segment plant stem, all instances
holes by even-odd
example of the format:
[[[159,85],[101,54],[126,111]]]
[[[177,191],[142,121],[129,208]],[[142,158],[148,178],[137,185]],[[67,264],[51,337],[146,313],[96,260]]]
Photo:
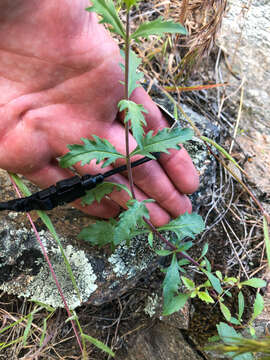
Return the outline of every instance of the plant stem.
[[[129,82],[129,59],[130,41],[129,37],[130,27],[130,17],[129,8],[127,8],[126,21],[126,28],[125,49],[125,89],[124,96],[125,100],[129,100],[128,88]],[[128,120],[125,124],[125,134],[126,156],[127,169],[128,173],[128,178],[133,199],[137,198],[136,197],[135,195],[133,179],[132,174],[131,163],[129,149],[129,130],[130,126]]]
[[[29,213],[27,213],[27,216],[29,220],[36,237],[37,241],[38,241],[42,251],[44,257],[47,263],[57,288],[60,296],[63,302],[65,308],[69,317],[73,316],[72,315],[71,311],[70,311],[65,297],[52,265],[47,253],[46,249],[43,244],[40,238],[39,234],[33,221]],[[78,344],[80,348],[82,355],[83,353],[83,349],[79,335],[74,322],[75,321],[71,320],[71,324]],[[9,172],[9,176],[12,183],[18,196],[21,197],[21,194],[17,186],[15,181],[12,176]]]
[[[145,217],[143,217],[143,219],[150,228],[154,234],[158,236],[162,242],[166,244],[170,249],[174,251],[177,250],[177,247],[175,246],[170,242],[163,236],[160,233],[149,220]],[[178,254],[182,257],[188,260],[193,264],[200,268],[200,264],[188,255],[182,252],[178,252],[177,254]]]

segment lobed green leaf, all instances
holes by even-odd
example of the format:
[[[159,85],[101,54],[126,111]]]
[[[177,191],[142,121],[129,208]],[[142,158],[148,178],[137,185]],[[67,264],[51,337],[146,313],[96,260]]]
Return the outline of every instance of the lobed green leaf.
[[[86,195],[82,198],[82,204],[85,205],[89,205],[96,201],[99,203],[103,197],[111,193],[115,189],[119,191],[124,190],[129,194],[130,198],[132,198],[132,195],[130,191],[125,185],[109,182],[104,182],[100,184],[99,184],[94,188],[90,190],[86,191]]]
[[[132,199],[127,202],[128,209],[119,215],[119,220],[115,228],[113,236],[114,238],[114,245],[118,245],[121,243],[126,242],[131,239],[131,235],[137,227],[145,227],[145,222],[143,221],[143,217],[150,218],[149,213],[145,205],[144,201],[142,202]]]
[[[153,131],[149,131],[146,135],[142,140],[142,150],[138,145],[135,149],[130,155],[133,156],[139,154],[155,159],[155,157],[150,153],[157,152],[162,152],[169,153],[167,149],[180,149],[179,144],[191,139],[193,135],[193,131],[189,128],[181,129],[177,127],[171,130],[169,128],[165,128],[161,130],[155,135],[153,137]]]
[[[173,220],[169,223],[163,226],[158,228],[158,230],[161,230],[170,231],[174,232],[179,240],[180,241],[185,237],[190,237],[194,239],[195,235],[200,233],[200,232],[204,230],[205,226],[201,216],[195,213],[190,214],[187,212]]]
[[[138,72],[138,68],[141,63],[141,59],[131,50],[130,49],[129,56],[129,62],[128,83],[128,97],[130,97],[134,89],[140,86],[140,81],[143,77],[143,73],[139,71]],[[125,74],[125,68],[124,64],[121,63],[119,64],[124,74]],[[125,54],[123,50],[119,51],[124,60],[125,58]]]
[[[129,121],[130,120],[132,133],[139,147],[142,149],[143,145],[142,144],[144,133],[143,125],[147,126],[146,125],[146,122],[143,113],[147,113],[147,110],[142,106],[144,105],[137,104],[134,102],[130,100],[121,100],[118,104],[119,110],[122,111],[126,110],[124,121],[125,123]]]
[[[184,26],[179,23],[176,23],[170,20],[166,21],[161,17],[157,19],[149,22],[145,22],[139,25],[137,29],[130,35],[131,39],[139,40],[138,39],[138,38],[143,37],[147,37],[150,35],[162,35],[165,33],[177,33],[185,35],[187,35],[187,32]]]
[[[123,39],[125,36],[125,30],[123,25],[119,17],[113,2],[112,0],[91,0],[91,1],[93,5],[85,10],[96,13],[102,17],[100,23],[106,23],[110,25],[110,31],[121,36]]]
[[[76,163],[81,162],[81,167],[95,159],[98,165],[101,161],[107,160],[102,164],[102,168],[107,166],[114,162],[120,158],[124,158],[125,156],[119,153],[112,144],[110,144],[108,140],[102,139],[96,135],[92,135],[94,140],[87,139],[81,138],[84,144],[83,145],[77,144],[71,145],[67,145],[70,151],[66,154],[60,159],[60,166],[64,168],[70,167]]]
[[[82,239],[94,245],[102,246],[113,242],[113,236],[116,224],[116,222],[113,218],[108,221],[97,221],[93,224],[90,225],[82,230],[78,236],[79,239]]]

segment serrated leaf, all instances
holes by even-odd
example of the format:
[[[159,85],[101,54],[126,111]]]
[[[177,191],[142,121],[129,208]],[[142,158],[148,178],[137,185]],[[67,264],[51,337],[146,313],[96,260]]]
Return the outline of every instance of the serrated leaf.
[[[148,113],[148,111],[142,106],[144,105],[137,104],[134,102],[130,100],[121,100],[118,104],[119,110],[122,111],[126,110],[124,122],[126,123],[126,122],[130,121],[132,133],[139,147],[142,148],[142,141],[144,134],[144,132],[143,125],[147,126],[143,113]]]
[[[128,83],[128,97],[130,97],[134,89],[140,86],[140,81],[143,77],[143,73],[139,71],[138,72],[138,68],[141,63],[141,59],[131,50],[130,49],[129,56],[129,62]],[[121,63],[119,64],[124,74],[125,74],[125,65]],[[120,53],[124,60],[125,60],[125,54],[123,50],[121,50]]]
[[[179,240],[181,240],[185,237],[190,237],[194,239],[195,235],[203,231],[205,226],[201,216],[195,213],[190,214],[186,212],[166,225],[158,228],[160,230],[170,231],[174,232],[177,236]]]
[[[249,279],[245,281],[240,283],[239,285],[242,286],[247,285],[245,286],[250,286],[256,288],[261,288],[266,286],[266,281],[263,280],[259,278],[252,278],[250,279]]]
[[[172,298],[170,302],[164,308],[163,315],[166,316],[170,315],[178,311],[183,308],[190,296],[188,295],[190,294],[184,294],[182,293]]]
[[[195,283],[190,279],[183,276],[182,275],[181,279],[183,283],[186,287],[189,290],[193,290],[195,287]]]
[[[100,23],[105,23],[111,25],[109,30],[119,35],[123,38],[125,37],[125,32],[124,27],[119,17],[113,2],[112,0],[91,0],[91,1],[93,5],[85,10],[96,13],[102,17]]]
[[[140,202],[136,200],[132,199],[127,202],[128,209],[119,215],[119,220],[115,228],[114,235],[114,245],[118,245],[121,243],[126,242],[130,240],[131,235],[137,227],[145,227],[145,224],[143,220],[143,216],[149,219],[149,213],[146,207],[144,202]]]
[[[88,341],[101,350],[105,352],[111,356],[114,357],[115,355],[115,353],[107,346],[102,342],[97,339],[83,333],[81,335],[84,339]]]
[[[219,302],[220,308],[221,311],[226,320],[229,322],[231,318],[231,313],[227,306],[226,307],[223,303]]]
[[[82,204],[85,205],[89,205],[96,201],[99,203],[103,197],[111,193],[115,189],[119,191],[124,190],[128,193],[132,199],[132,195],[130,191],[125,185],[121,184],[114,183],[108,182],[104,182],[100,184],[99,184],[94,188],[90,190],[86,191],[86,195],[82,198]]]
[[[244,310],[245,303],[243,293],[240,291],[238,295],[238,319],[241,320],[242,318],[242,317]]]
[[[60,159],[60,166],[64,168],[70,167],[76,163],[81,162],[81,167],[88,163],[95,159],[97,164],[106,159],[107,159],[102,166],[102,168],[107,166],[114,162],[120,158],[124,158],[125,156],[119,153],[112,144],[109,143],[106,139],[102,139],[96,135],[92,135],[94,140],[82,138],[81,139],[84,143],[83,145],[77,144],[71,145],[67,145],[70,151],[66,154]]]
[[[178,291],[178,289],[180,285],[179,266],[178,267],[177,259],[175,254],[173,254],[170,266],[166,269],[166,275],[163,282],[163,289],[164,309],[164,313],[165,313],[169,312],[167,311],[168,307],[174,296]]]
[[[150,35],[162,35],[165,33],[177,33],[185,35],[187,34],[187,32],[183,25],[179,23],[175,23],[172,21],[166,21],[161,17],[157,19],[149,22],[145,22],[139,25],[137,29],[131,34],[131,38],[136,40],[141,37],[147,37]]]
[[[157,152],[162,152],[169,153],[167,149],[180,149],[179,144],[191,139],[193,135],[193,131],[187,128],[181,129],[177,127],[171,130],[169,128],[165,128],[161,130],[155,135],[153,137],[153,131],[149,131],[143,139],[142,142],[143,150],[138,145],[135,149],[131,154],[131,156],[139,154],[150,157],[151,158],[155,158],[150,153]]]
[[[116,222],[113,218],[108,221],[96,221],[96,223],[90,225],[82,230],[78,236],[79,239],[82,239],[86,241],[91,243],[93,245],[97,245],[102,246],[113,242],[113,236],[116,224]]]
[[[260,315],[264,308],[264,300],[262,296],[258,293],[257,293],[253,307],[252,321],[259,315]]]
[[[198,297],[203,301],[207,303],[214,303],[214,299],[206,292],[200,291],[198,293]]]
[[[220,280],[215,276],[211,273],[207,271],[203,270],[203,271],[206,275],[211,283],[215,291],[217,291],[218,294],[221,294],[223,291],[222,286],[221,288]]]

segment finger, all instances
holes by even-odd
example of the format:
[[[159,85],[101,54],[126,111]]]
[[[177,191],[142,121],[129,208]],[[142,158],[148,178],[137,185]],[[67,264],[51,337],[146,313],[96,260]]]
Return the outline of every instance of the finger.
[[[166,224],[170,221],[170,217],[169,213],[162,208],[155,202],[153,203],[147,203],[146,206],[149,212],[150,218],[152,222],[155,226],[161,226]],[[118,190],[117,188],[108,195],[112,200],[118,204],[123,208],[128,209],[126,204],[130,197],[127,191],[123,190]],[[90,173],[100,173],[110,170],[110,167],[106,167],[106,169],[102,169],[98,170],[95,165],[87,165],[83,167],[76,166],[76,168],[80,174],[84,175]],[[107,181],[115,183],[125,185],[130,189],[128,179],[124,176],[120,174],[116,174],[109,177]],[[136,186],[134,186],[135,195],[137,200],[141,201],[145,200],[149,198],[143,191]]]
[[[59,168],[57,162],[53,162],[42,169],[33,173],[25,175],[27,179],[36,184],[40,187],[44,188],[48,187],[57,182],[73,176],[75,175],[67,170]],[[102,218],[106,218],[115,217],[119,212],[119,207],[116,203],[111,200],[103,198],[100,203],[94,202],[93,204],[86,206],[82,206],[80,198],[72,203],[75,207],[84,212],[92,216],[96,216]]]
[[[158,162],[153,160],[153,161],[147,163],[139,166],[133,169],[133,178],[136,185],[147,197],[155,200],[160,207],[168,213],[174,216],[178,216],[186,211],[191,211],[191,204],[188,198],[179,192]],[[106,138],[114,145],[120,153],[125,153],[125,145],[123,141],[120,140],[124,138],[124,129],[117,121],[111,128],[111,130],[106,134]],[[135,139],[130,135],[129,137],[130,151],[131,151],[137,146]],[[124,164],[126,160],[122,159],[118,160],[117,164]],[[94,169],[90,165],[90,171],[94,171]]]
[[[176,187],[183,193],[188,194],[192,193],[197,190],[199,183],[199,177],[198,173],[193,164],[186,150],[182,147],[181,151],[173,150],[170,151],[170,155],[162,154],[159,160],[162,166]],[[148,112],[145,117],[146,118],[147,126],[146,131],[152,130],[155,132],[166,127],[168,127],[168,123],[161,113],[159,109],[154,103],[146,92],[141,88],[137,88],[133,93],[132,100],[139,104],[142,104]]]

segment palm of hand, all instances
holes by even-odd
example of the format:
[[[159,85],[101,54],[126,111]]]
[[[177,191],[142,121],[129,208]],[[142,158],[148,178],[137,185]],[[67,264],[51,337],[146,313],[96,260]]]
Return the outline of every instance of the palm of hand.
[[[78,143],[81,137],[88,137],[94,134],[107,139],[121,152],[125,154],[124,135],[124,127],[117,113],[117,104],[123,96],[123,87],[119,81],[123,76],[118,65],[120,58],[117,46],[92,14],[84,13],[81,4],[77,14],[67,9],[65,13],[55,12],[55,6],[37,5],[36,11],[32,14],[31,21],[27,22],[27,6],[25,10],[25,21],[21,21],[17,18],[0,26],[0,34],[8,34],[0,44],[1,59],[0,64],[0,120],[0,167],[13,172],[21,173],[41,187],[45,187],[71,175],[69,171],[59,168],[56,159],[67,152],[67,144]],[[183,149],[169,157],[164,155],[161,162],[165,170],[156,162],[142,166],[135,171],[134,177],[138,199],[149,197],[156,199],[157,203],[148,205],[153,223],[158,225],[168,222],[170,213],[175,216],[190,208],[189,200],[177,190],[190,193],[196,188],[198,181],[195,171],[186,153]],[[127,198],[125,193],[114,192],[111,196],[111,200],[105,199],[99,204],[91,205],[83,210],[91,214],[103,217],[114,216],[119,210],[118,204],[124,206]],[[140,88],[133,93],[133,100],[144,105],[149,112],[147,117],[148,129],[157,129],[167,124],[148,96]],[[77,165],[77,169],[81,174],[100,172],[100,167],[92,163],[82,168]],[[121,174],[110,180],[127,184],[126,178]],[[131,149],[136,146],[135,140],[130,136]],[[15,39],[12,32],[19,34]],[[38,29],[37,37],[34,29]]]

